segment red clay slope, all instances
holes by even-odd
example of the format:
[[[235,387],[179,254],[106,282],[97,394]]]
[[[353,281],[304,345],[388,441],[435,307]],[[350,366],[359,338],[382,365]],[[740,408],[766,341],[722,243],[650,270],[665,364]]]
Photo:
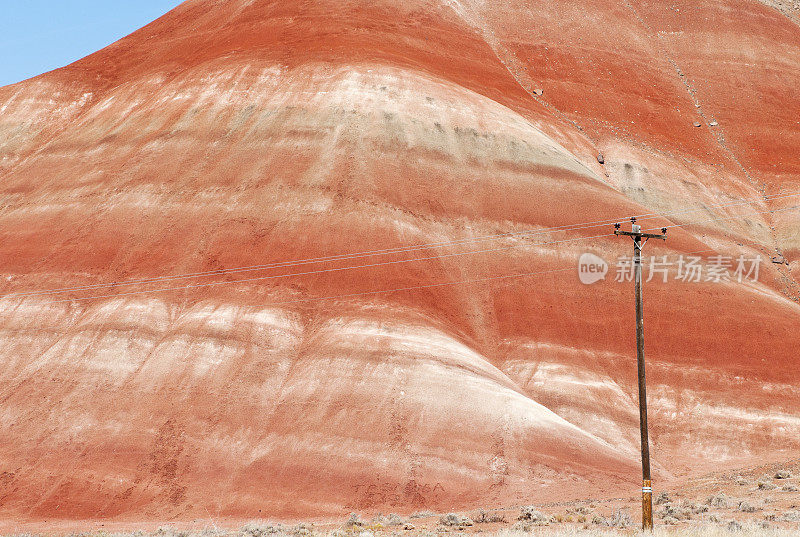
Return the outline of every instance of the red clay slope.
[[[800,28],[787,14],[752,0],[543,2],[451,0],[190,1],[129,37],[66,68],[0,90],[0,258],[4,296],[0,300],[0,515],[8,526],[46,527],[60,521],[339,516],[350,510],[410,510],[497,505],[601,494],[633,495],[638,485],[638,440],[631,284],[613,282],[615,260],[631,250],[630,242],[609,236],[609,225],[555,231],[549,228],[656,213],[644,227],[675,224],[666,243],[648,244],[648,255],[764,255],[758,283],[686,283],[656,278],[645,286],[653,454],[659,481],[709,468],[800,450],[800,305],[794,271],[800,270],[800,210],[800,157]],[[430,243],[429,248],[173,279],[157,278]],[[613,263],[607,280],[587,287],[577,280],[577,259],[588,250]],[[524,231],[536,233],[485,240],[473,238]]]

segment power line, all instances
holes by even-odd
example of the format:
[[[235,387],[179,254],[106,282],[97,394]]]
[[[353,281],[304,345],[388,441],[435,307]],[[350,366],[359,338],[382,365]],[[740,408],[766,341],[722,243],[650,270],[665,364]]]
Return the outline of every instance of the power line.
[[[565,226],[559,226],[536,231],[527,231],[507,233],[403,247],[376,250],[282,262],[184,274],[114,282],[36,291],[25,293],[10,293],[4,297],[16,296],[23,297],[66,293],[66,292],[98,289],[119,286],[137,285],[195,277],[223,275],[244,272],[298,266],[329,261],[340,261],[382,255],[411,252],[443,246],[453,245],[518,236],[535,236],[560,231],[575,231],[608,225],[626,218],[621,219],[581,223]],[[662,214],[652,213],[636,216],[636,218],[664,218],[713,208],[717,209],[743,205],[752,204],[751,200],[740,200],[735,202]],[[800,192],[761,198],[769,201],[800,196]],[[468,253],[437,255],[435,258],[446,257],[453,255],[468,255]],[[316,270],[306,273],[299,273],[298,275],[315,274]],[[476,251],[475,253],[490,252],[494,249]],[[434,257],[411,259],[428,260]],[[516,247],[512,246],[496,249],[500,250]],[[591,238],[599,238],[607,235],[599,235]],[[781,210],[758,213],[777,212]],[[377,264],[363,266],[380,266]],[[541,243],[544,245],[553,243]]]
[[[488,277],[448,282],[442,282],[422,285],[380,290],[369,291],[319,297],[310,297],[279,302],[270,302],[267,306],[276,306],[293,304],[321,300],[328,300],[346,298],[405,291],[465,284],[470,283],[480,283],[490,281],[511,279],[571,271],[575,271],[574,267],[557,269]],[[690,255],[718,250],[714,248],[686,252],[685,255]]]
[[[341,267],[296,273],[274,275],[219,282],[213,282],[166,288],[135,291],[113,294],[74,298],[47,302],[44,304],[52,304],[82,301],[105,298],[113,298],[151,293],[183,290],[217,286],[297,276],[302,276],[357,269],[428,260],[506,250],[519,247],[516,245],[506,247],[455,253],[429,257],[390,261],[372,264]],[[542,246],[567,242],[600,238],[614,235],[614,233],[600,235],[574,238],[542,243],[535,243],[530,246]],[[745,216],[735,216],[721,219],[715,218],[668,226],[672,228],[699,224],[711,221],[729,220],[743,218]],[[800,205],[771,211],[758,212],[754,214],[774,213],[800,208]],[[435,286],[438,284],[431,284],[430,286]],[[654,230],[662,228],[651,228]],[[405,288],[396,290],[407,290]],[[8,295],[12,296],[22,296],[20,295]],[[428,286],[417,287],[424,288]]]
[[[403,259],[363,265],[354,265],[295,273],[272,275],[228,281],[207,283],[130,292],[75,298],[52,302],[52,303],[81,301],[102,298],[109,298],[134,295],[153,292],[164,292],[216,286],[297,276],[306,276],[324,273],[375,267],[453,257],[508,250],[519,246],[513,245],[504,247],[439,255],[419,258]],[[593,236],[572,238],[542,243],[534,243],[529,246],[543,246],[568,242],[613,236],[613,233]],[[715,218],[682,224],[673,225],[668,227],[680,227],[713,221],[736,219],[741,217],[729,217],[724,219]],[[797,206],[771,211],[759,212],[754,214],[774,213],[797,208]]]
[[[84,297],[53,302],[68,302],[98,298],[107,298],[132,295],[151,292],[163,292],[224,285],[235,283],[258,281],[296,276],[306,276],[324,273],[337,272],[348,270],[367,268],[432,260],[483,253],[488,253],[519,248],[518,244],[504,247],[445,254],[434,256],[388,261],[378,263],[321,269],[297,273],[282,274],[240,279],[232,281],[212,282],[142,291],[137,291],[89,297]],[[613,234],[603,234],[586,237],[579,237],[550,242],[529,244],[531,246],[543,246],[567,242],[606,237]]]
[[[488,277],[447,282],[443,282],[414,286],[361,292],[326,296],[320,297],[310,297],[278,302],[272,302],[265,305],[272,306],[277,306],[317,301],[318,300],[329,300],[347,298],[413,290],[458,285],[472,283],[480,283],[490,281],[511,279],[534,276],[538,275],[574,271],[574,267],[557,269]],[[718,250],[714,248],[710,248],[686,253],[685,255],[690,255]],[[72,300],[63,300],[44,303],[45,305],[68,302],[72,302]],[[144,291],[137,294],[145,293],[149,291]],[[90,298],[100,298],[98,297],[87,297]],[[111,295],[113,297],[120,295]]]

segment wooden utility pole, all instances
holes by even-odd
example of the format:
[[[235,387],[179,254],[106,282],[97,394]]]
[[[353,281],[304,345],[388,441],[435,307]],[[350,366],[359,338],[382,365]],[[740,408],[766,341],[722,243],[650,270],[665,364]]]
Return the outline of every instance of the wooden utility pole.
[[[636,218],[631,218],[632,228],[630,232],[622,231],[619,223],[615,224],[615,235],[629,236],[633,238],[634,244],[635,298],[638,381],[641,445],[643,485],[642,490],[642,526],[644,531],[652,531],[653,527],[652,510],[652,486],[650,466],[649,445],[647,417],[647,403],[645,369],[644,346],[642,281],[642,268],[641,253],[643,246],[642,241],[643,237],[646,243],[650,238],[666,240],[667,228],[662,228],[662,234],[643,233],[640,226],[636,224]]]

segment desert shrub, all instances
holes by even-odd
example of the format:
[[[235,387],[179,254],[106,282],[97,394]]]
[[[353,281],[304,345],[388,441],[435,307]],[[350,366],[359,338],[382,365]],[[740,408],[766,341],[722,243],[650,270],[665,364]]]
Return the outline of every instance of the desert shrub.
[[[769,480],[765,480],[763,479],[758,481],[757,486],[758,490],[772,490],[776,488],[776,485]]]
[[[290,533],[296,537],[309,537],[313,535],[313,526],[305,523],[301,523],[292,528]]]
[[[603,527],[627,528],[632,524],[632,520],[627,510],[616,510],[612,512],[612,516],[608,518],[598,515],[594,515],[592,518],[592,524]]]
[[[455,513],[449,513],[440,517],[439,523],[444,526],[473,526],[473,521],[467,517],[461,516]]]
[[[800,511],[788,511],[782,515],[781,520],[785,522],[800,522]]]
[[[658,517],[665,520],[668,518],[673,518],[677,520],[690,520],[693,514],[692,510],[688,508],[675,506],[671,504],[666,504],[656,513]]]
[[[740,501],[737,508],[738,511],[748,513],[752,513],[756,511],[756,507],[750,504],[746,501]]]
[[[188,531],[178,530],[172,527],[168,526],[163,526],[158,528],[154,534],[158,537],[187,537],[190,535]]]
[[[370,520],[368,525],[369,527],[378,528],[382,527],[386,525],[388,520],[382,513],[378,513]]]
[[[591,523],[595,525],[602,526],[609,526],[610,524],[608,520],[604,517],[599,515],[594,515],[592,518]]]
[[[618,528],[626,528],[632,525],[632,520],[630,514],[625,510],[620,509],[613,513],[611,519],[611,526]]]
[[[668,492],[664,491],[661,491],[663,492],[659,493],[655,501],[656,505],[661,505],[667,503],[671,503],[672,499]]]
[[[776,472],[774,476],[775,479],[788,479],[792,477],[792,475],[790,471],[783,469],[781,469]]]
[[[363,521],[362,521],[357,513],[351,513],[345,523],[345,527],[360,527],[364,525]]]
[[[419,511],[412,514],[411,514],[409,518],[413,519],[426,518],[432,517],[436,515],[436,513],[429,511]]]
[[[709,506],[700,504],[688,503],[684,506],[692,512],[692,513],[697,514],[705,513],[709,511]]]
[[[386,519],[386,525],[389,526],[398,526],[403,525],[404,522],[400,516],[396,514],[392,513]]]
[[[550,517],[539,511],[533,506],[526,506],[521,508],[521,512],[517,519],[536,526],[547,526],[550,522]]]
[[[743,529],[741,524],[740,524],[735,520],[731,520],[727,525],[727,527],[728,531],[733,532],[739,532]]]
[[[266,537],[273,536],[282,532],[282,528],[265,522],[257,521],[251,521],[243,526],[239,531],[239,535],[242,537]]]
[[[480,508],[473,516],[473,521],[476,523],[505,523],[506,521],[505,517],[502,514],[495,511],[490,511],[488,512]]]
[[[519,521],[512,525],[511,530],[515,532],[528,532],[532,531],[532,525],[524,521]]]
[[[722,493],[718,493],[710,497],[706,500],[706,504],[718,508],[728,508],[729,503],[729,499],[726,495]]]

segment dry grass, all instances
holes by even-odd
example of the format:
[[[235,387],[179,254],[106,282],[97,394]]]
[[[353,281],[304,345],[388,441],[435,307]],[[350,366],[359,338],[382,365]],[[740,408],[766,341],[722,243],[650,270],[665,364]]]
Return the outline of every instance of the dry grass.
[[[732,529],[725,525],[713,524],[670,528],[658,526],[653,534],[644,534],[639,528],[608,528],[569,526],[565,527],[549,526],[532,528],[528,531],[515,530],[510,528],[481,532],[481,537],[598,537],[645,536],[650,535],[657,537],[800,537],[800,527],[793,529],[765,528],[754,524]],[[182,531],[164,528],[152,533],[137,532],[131,533],[89,532],[71,535],[70,537],[443,537],[449,533],[457,535],[471,535],[453,531],[405,531],[398,529],[368,527],[319,531],[310,525],[289,526],[273,525],[256,522],[245,525],[239,530],[228,531],[217,529]],[[42,537],[23,533],[12,537]]]
[[[756,526],[746,526],[737,531],[730,531],[725,526],[712,525],[675,528],[656,528],[653,534],[644,534],[640,529],[634,529],[562,528],[545,527],[526,534],[508,530],[503,530],[485,534],[481,537],[520,537],[526,535],[533,537],[611,537],[653,535],[655,537],[799,537],[800,529],[791,530],[785,529],[767,529]]]

